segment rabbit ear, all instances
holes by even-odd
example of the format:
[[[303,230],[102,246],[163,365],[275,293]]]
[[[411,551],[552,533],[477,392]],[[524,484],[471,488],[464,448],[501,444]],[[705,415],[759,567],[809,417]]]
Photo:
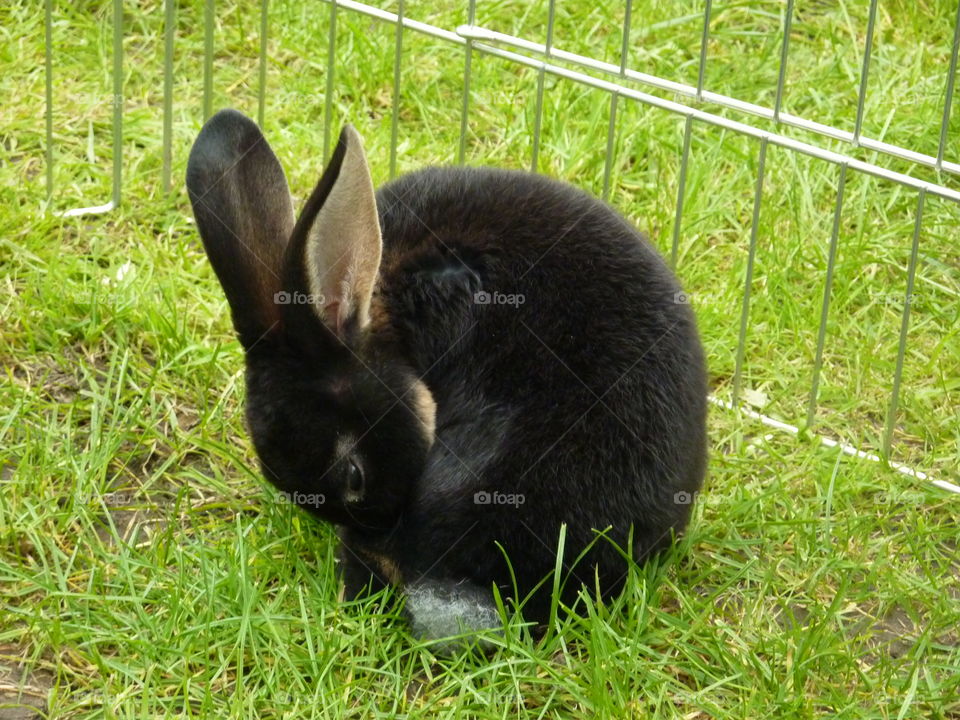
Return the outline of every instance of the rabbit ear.
[[[292,204],[284,171],[256,124],[237,111],[223,110],[214,115],[203,127],[192,148],[187,166],[187,188],[204,247],[227,297],[240,341],[247,350],[265,336],[280,330],[281,315],[276,295],[280,290],[285,249],[294,224]]]
[[[362,329],[369,321],[369,309],[373,290],[379,271],[382,249],[382,242],[373,184],[360,136],[350,124],[343,128],[329,165],[309,200],[298,222],[290,249],[290,263],[303,269],[299,274],[311,293],[322,300],[309,305],[328,328],[341,338],[348,328]]]

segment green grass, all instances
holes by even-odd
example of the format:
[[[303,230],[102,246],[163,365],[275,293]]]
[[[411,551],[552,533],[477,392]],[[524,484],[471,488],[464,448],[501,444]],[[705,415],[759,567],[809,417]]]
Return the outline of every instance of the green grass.
[[[0,364],[0,719],[21,702],[52,718],[237,717],[356,717],[959,718],[960,712],[958,497],[879,465],[820,448],[815,438],[779,434],[719,408],[711,413],[711,475],[687,536],[659,565],[635,571],[621,600],[603,608],[585,600],[584,618],[560,613],[554,633],[537,642],[512,625],[489,658],[469,651],[441,659],[410,638],[395,612],[338,604],[331,533],[265,493],[242,422],[242,354],[232,335],[225,302],[197,238],[182,183],[186,154],[202,122],[203,3],[183,3],[178,15],[174,118],[174,192],[161,188],[163,6],[158,2],[126,3],[124,197],[121,209],[99,217],[61,218],[45,212],[43,17],[36,4],[19,1],[0,8],[0,203]],[[894,369],[917,195],[889,183],[851,173],[848,178],[815,431],[875,450],[881,443]],[[838,168],[770,147],[757,245],[743,381],[760,411],[802,426],[812,372]],[[757,142],[697,124],[692,144],[677,268],[698,311],[716,395],[730,397],[759,152]],[[960,472],[960,273],[955,246],[960,217],[956,204],[927,198],[893,457],[953,482]],[[96,3],[55,3],[54,210],[106,202],[110,194],[111,10]],[[938,0],[880,2],[864,133],[935,154],[955,4]],[[279,0],[272,4],[266,132],[301,199],[321,172],[328,6]],[[785,110],[852,130],[867,3],[797,2]],[[610,200],[668,253],[672,241],[683,121],[664,112],[620,101]],[[414,33],[405,34],[399,171],[456,160],[464,52]],[[388,179],[394,28],[339,11],[334,127],[349,119],[364,133],[376,181]],[[529,167],[538,73],[493,58],[474,55],[468,163]],[[772,104],[783,4],[776,2],[715,3],[706,86],[753,102]],[[539,169],[601,193],[610,102],[606,94],[547,76]],[[631,67],[695,84],[701,27],[698,2],[634,3]],[[215,107],[230,105],[256,115],[259,9],[226,0],[217,4]],[[623,10],[617,3],[558,2],[555,45],[617,63]],[[546,2],[479,2],[478,24],[542,40]],[[465,7],[443,1],[408,5],[408,16],[445,27],[466,22]],[[846,152],[935,181],[936,173],[846,148]],[[953,112],[947,158],[960,158],[960,111]],[[838,148],[796,130],[788,134]]]

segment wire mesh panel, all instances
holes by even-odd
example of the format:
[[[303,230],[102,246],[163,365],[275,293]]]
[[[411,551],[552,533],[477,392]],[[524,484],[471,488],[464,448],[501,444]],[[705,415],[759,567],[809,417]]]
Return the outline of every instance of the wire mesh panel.
[[[960,32],[960,6],[940,1],[931,5],[927,47],[906,49],[897,43],[898,3],[873,0],[851,9],[832,3],[759,2],[744,6],[702,2],[597,4],[588,16],[568,12],[562,2],[468,3],[458,9],[329,0],[323,5],[262,4],[222,18],[214,0],[182,6],[167,0],[153,23],[163,76],[157,174],[162,192],[177,188],[188,139],[219,105],[240,105],[282,139],[286,124],[314,126],[318,155],[294,170],[294,187],[304,187],[328,154],[339,123],[350,119],[367,135],[379,180],[430,162],[488,163],[520,167],[563,177],[605,198],[644,229],[677,268],[690,293],[676,300],[696,305],[710,358],[715,404],[788,433],[809,434],[860,457],[885,458],[906,474],[957,490],[956,409],[960,383],[960,343],[956,335],[960,277],[953,242],[960,219],[960,120],[952,109]],[[119,0],[112,4],[110,69],[112,170],[109,200],[81,196],[72,207],[56,179],[58,120],[57,38],[69,25],[57,19],[66,10],[46,0],[46,183],[50,204],[65,214],[106,213],[121,203],[125,122],[137,102],[128,89],[150,84],[126,58],[124,10]],[[248,48],[249,62],[239,67],[218,65],[217,50],[225,42]],[[202,34],[202,57],[178,55],[178,36]]]

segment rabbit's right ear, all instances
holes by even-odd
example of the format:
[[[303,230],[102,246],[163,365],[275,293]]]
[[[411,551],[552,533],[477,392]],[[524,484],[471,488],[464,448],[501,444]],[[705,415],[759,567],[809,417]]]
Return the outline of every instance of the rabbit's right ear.
[[[243,346],[248,349],[266,336],[279,331],[282,319],[280,309],[284,252],[294,224],[292,202],[283,169],[256,124],[240,112],[222,109],[205,124],[191,150],[187,170],[187,188],[204,247],[228,299],[235,328]]]

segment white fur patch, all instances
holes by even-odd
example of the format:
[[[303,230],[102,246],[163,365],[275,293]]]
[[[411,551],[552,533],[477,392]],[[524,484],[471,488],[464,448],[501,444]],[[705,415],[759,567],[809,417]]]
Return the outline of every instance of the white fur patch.
[[[442,581],[425,579],[404,588],[406,599],[405,607],[410,618],[411,630],[417,638],[425,640],[438,640],[464,634],[502,627],[500,616],[489,592],[469,582]],[[471,642],[469,637],[434,644],[434,649],[443,652],[453,651]]]

